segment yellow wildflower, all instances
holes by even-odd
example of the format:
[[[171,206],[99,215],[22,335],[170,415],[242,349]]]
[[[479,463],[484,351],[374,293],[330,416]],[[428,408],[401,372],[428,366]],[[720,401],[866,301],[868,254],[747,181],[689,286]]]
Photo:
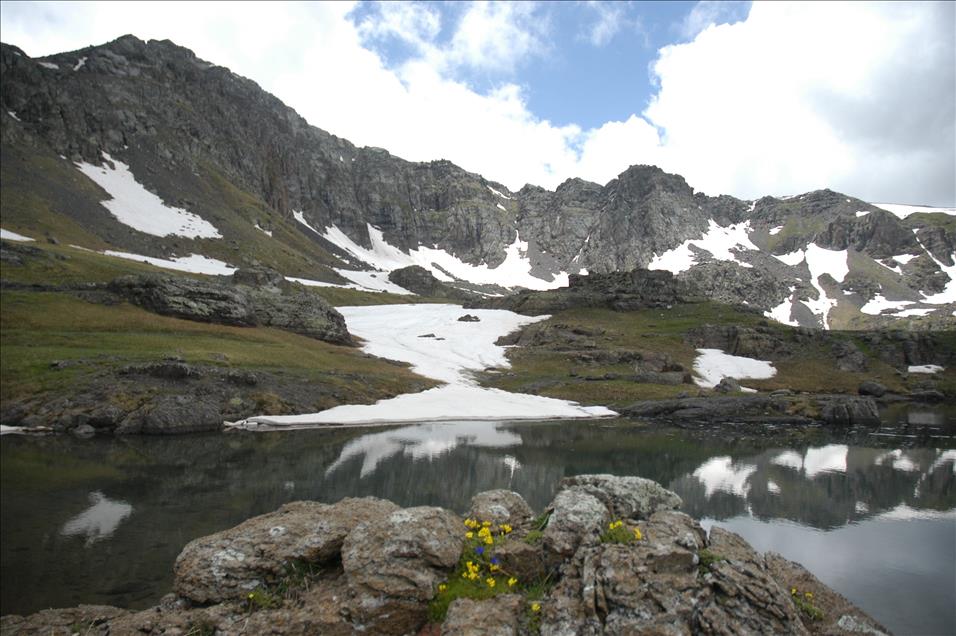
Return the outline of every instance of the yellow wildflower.
[[[473,571],[468,576],[468,577],[470,580],[474,580],[478,578],[478,574],[477,573]]]
[[[501,567],[495,564],[491,564],[493,565],[490,565],[489,570],[493,572],[498,571],[500,568]]]
[[[490,536],[489,536],[485,538],[485,544],[489,545],[493,545],[494,541],[492,537]]]
[[[797,593],[797,589],[794,587],[792,587],[790,593],[791,591],[791,595],[796,595]]]
[[[490,530],[486,527],[482,527],[478,532],[478,536],[481,537],[486,537],[490,535]]]
[[[513,587],[517,583],[517,579],[514,577],[510,577],[507,582],[509,587]]]
[[[474,534],[474,533],[470,531],[465,534],[466,538],[469,539],[473,538]]]
[[[812,592],[805,592],[804,596],[809,600],[812,600],[813,596]]]
[[[491,522],[489,521],[483,521],[481,525],[486,528],[491,526]]]
[[[512,527],[508,524],[504,524],[501,526],[501,530],[506,534],[512,532]]]
[[[534,612],[539,612],[541,608],[540,604],[536,602],[533,602],[531,606],[531,611]]]
[[[633,532],[634,534],[635,540],[641,541],[643,537],[641,532],[639,528],[634,528]]]
[[[439,592],[443,592],[447,589],[447,585],[443,583],[444,584],[439,584],[438,589]]]
[[[489,588],[494,588],[496,584],[496,582],[494,578],[487,578],[486,580],[486,584],[487,584]]]

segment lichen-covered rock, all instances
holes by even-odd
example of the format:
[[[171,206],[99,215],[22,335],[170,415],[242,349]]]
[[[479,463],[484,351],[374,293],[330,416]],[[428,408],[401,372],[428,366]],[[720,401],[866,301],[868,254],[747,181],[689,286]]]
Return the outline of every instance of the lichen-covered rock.
[[[196,602],[205,603],[241,598],[254,589],[274,583],[286,574],[290,561],[323,562],[337,557],[347,534],[359,524],[377,522],[399,508],[394,503],[370,497],[358,499],[345,499],[331,505],[308,501],[292,502],[271,513],[252,518],[231,529],[192,541],[183,549],[174,566],[174,587],[177,593]]]
[[[419,628],[426,619],[426,602],[433,597],[438,584],[459,560],[464,540],[463,520],[447,510],[433,507],[418,507],[395,511],[376,522],[359,524],[347,536],[342,547],[342,564],[351,592],[350,609],[353,622],[358,629],[385,634],[404,634]]]
[[[0,618],[0,633],[22,636],[73,636],[76,625],[91,626],[99,626],[128,615],[129,611],[110,606],[88,605],[80,605],[72,608],[54,609],[45,609],[28,616],[12,615],[5,615]],[[100,635],[98,627],[90,633]]]
[[[472,497],[468,517],[482,521],[488,520],[497,525],[508,524],[516,528],[527,524],[533,517],[532,510],[520,494],[507,490],[499,489],[479,493]]]
[[[499,561],[502,570],[514,576],[521,582],[537,581],[546,574],[546,564],[542,547],[539,543],[534,545],[521,540],[512,539],[496,545],[492,553]]]
[[[724,634],[728,635],[744,633],[783,634],[804,634],[808,633],[788,590],[783,589],[769,573],[762,558],[743,539],[731,532],[716,527],[711,530],[709,550],[720,559],[712,564],[703,579],[712,593],[700,602],[695,615],[695,632],[707,634]]]
[[[610,513],[602,501],[596,497],[580,489],[574,488],[559,491],[550,505],[551,514],[543,534],[543,544],[547,551],[557,556],[566,558],[572,556],[581,544],[592,544],[596,542],[601,531],[610,520]]]
[[[617,476],[606,474],[581,475],[564,478],[559,485],[559,489],[576,489],[598,498],[606,506],[613,519],[645,518],[660,510],[670,510],[679,508],[682,502],[679,496],[651,480],[634,476]]]
[[[458,599],[452,602],[441,630],[441,636],[516,636],[519,632],[520,616],[524,603],[523,597],[516,594],[508,594],[481,601],[465,598]]]

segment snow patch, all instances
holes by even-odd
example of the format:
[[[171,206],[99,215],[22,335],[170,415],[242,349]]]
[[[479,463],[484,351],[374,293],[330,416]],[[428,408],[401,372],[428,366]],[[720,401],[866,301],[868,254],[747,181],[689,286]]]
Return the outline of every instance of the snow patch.
[[[956,254],[952,254],[954,266],[947,266],[936,258],[922,243],[917,236],[917,242],[927,255],[932,259],[939,269],[947,275],[950,279],[943,291],[929,296],[924,295],[924,302],[931,304],[946,304],[956,302]],[[914,228],[914,235],[916,231]]]
[[[771,228],[768,233],[772,236],[778,234],[779,232],[783,230],[784,226],[778,226]]]
[[[0,239],[7,240],[23,242],[33,242],[35,239],[26,236],[7,230],[0,228]]]
[[[298,220],[330,242],[376,269],[384,271],[390,271],[412,265],[418,265],[428,270],[441,281],[450,282],[456,279],[476,284],[495,284],[506,288],[523,287],[537,291],[568,286],[568,272],[561,272],[548,281],[531,275],[532,264],[527,256],[528,243],[521,240],[517,232],[513,243],[505,248],[506,260],[496,267],[490,269],[486,264],[472,265],[441,249],[420,246],[407,252],[389,244],[385,239],[382,231],[368,223],[367,228],[371,249],[359,245],[334,225],[326,227],[323,234],[311,227],[297,212]]]
[[[780,304],[772,308],[768,311],[764,312],[764,316],[772,319],[783,324],[794,326],[799,326],[799,322],[792,318],[792,309],[794,300],[795,285],[789,288],[790,293],[789,297],[785,298]]]
[[[79,59],[75,65],[72,70],[74,71],[78,71],[79,70],[85,65],[88,58],[85,56]]]
[[[806,250],[800,250],[787,254],[773,256],[785,264],[792,266],[798,265],[802,262],[806,262],[811,276],[811,283],[818,293],[818,299],[801,301],[816,315],[820,316],[824,329],[829,329],[828,318],[829,311],[837,305],[837,300],[828,298],[826,292],[818,280],[824,274],[829,274],[836,282],[843,282],[849,270],[847,258],[848,254],[847,250],[828,250],[811,243]]]
[[[496,207],[503,211],[506,211],[506,209],[502,204],[498,203],[496,203]]]
[[[37,63],[42,67],[47,69],[54,70],[58,70],[58,65],[54,63],[50,62],[38,61]]]
[[[767,379],[772,377],[776,374],[776,370],[771,362],[758,360],[746,357],[729,355],[718,349],[697,349],[698,355],[693,364],[694,371],[701,377],[695,379],[695,383],[699,386],[707,388],[713,388],[725,377],[740,379]]]
[[[864,217],[870,213],[870,211],[857,211],[854,215],[858,218]]]
[[[210,223],[201,217],[184,209],[168,206],[155,194],[149,191],[137,181],[125,163],[111,158],[109,154],[103,153],[104,160],[114,163],[112,170],[108,165],[96,166],[86,163],[77,164],[78,169],[107,192],[112,198],[102,203],[120,222],[141,232],[156,236],[179,236],[189,238],[221,238],[219,231]]]
[[[8,114],[15,120],[19,122],[23,122],[22,121],[13,110],[7,110]]]
[[[136,254],[111,250],[105,250],[103,254],[129,260],[144,262],[159,267],[172,270],[199,274],[229,276],[233,274],[237,269],[220,260],[211,258],[198,254],[192,254],[182,257],[175,257],[171,259],[163,259]]]
[[[287,416],[258,416],[232,425],[253,428],[261,424],[280,426],[301,426],[323,424],[361,424],[395,422],[583,418],[611,416],[616,414],[605,407],[583,407],[573,402],[479,387],[470,374],[489,367],[509,367],[504,348],[494,343],[498,338],[523,326],[548,317],[528,317],[502,310],[469,309],[469,313],[479,317],[479,322],[460,322],[456,320],[465,312],[460,305],[385,305],[362,307],[339,307],[350,332],[365,341],[363,351],[376,356],[408,362],[416,373],[448,384],[419,393],[403,395],[371,405],[344,405],[318,413]]]
[[[914,213],[920,212],[931,213],[941,213],[951,215],[956,215],[956,208],[945,208],[925,206],[885,203],[873,203],[874,206],[889,212],[902,219]]]
[[[402,295],[414,295],[414,293],[390,281],[387,273],[378,271],[359,271],[335,268],[336,272],[357,285],[361,288],[372,291],[385,292]]]
[[[736,259],[735,252],[741,250],[759,250],[749,239],[750,221],[723,227],[711,219],[708,223],[708,229],[700,239],[686,240],[679,246],[654,257],[647,268],[651,270],[667,270],[675,275],[688,270],[696,264],[696,260],[689,246],[693,246],[710,253],[715,260],[736,262],[743,267],[751,268],[751,264]]]
[[[935,374],[944,370],[944,367],[938,365],[932,364],[926,365],[911,365],[907,367],[907,371],[910,373]]]
[[[489,185],[485,186],[495,195],[502,198],[507,200],[511,200],[511,197],[508,196],[502,193]]]

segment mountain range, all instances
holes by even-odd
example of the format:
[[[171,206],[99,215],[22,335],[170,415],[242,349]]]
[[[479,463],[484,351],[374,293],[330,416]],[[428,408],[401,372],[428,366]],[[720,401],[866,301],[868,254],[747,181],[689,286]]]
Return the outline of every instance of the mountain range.
[[[412,265],[422,266],[443,282],[481,294],[500,295],[523,288],[543,290],[567,285],[569,275],[649,268],[669,270],[714,300],[747,306],[787,325],[858,330],[879,327],[952,328],[956,319],[956,210],[870,203],[826,189],[788,197],[765,197],[751,201],[696,192],[683,178],[651,166],[632,166],[605,185],[570,178],[552,191],[528,184],[516,192],[444,160],[410,163],[380,148],[360,147],[313,126],[257,84],[170,42],[125,36],[107,44],[35,59],[13,45],[0,44],[0,176],[4,238],[52,240],[186,271],[223,274],[248,265],[266,265],[299,282],[405,292],[387,273]]]

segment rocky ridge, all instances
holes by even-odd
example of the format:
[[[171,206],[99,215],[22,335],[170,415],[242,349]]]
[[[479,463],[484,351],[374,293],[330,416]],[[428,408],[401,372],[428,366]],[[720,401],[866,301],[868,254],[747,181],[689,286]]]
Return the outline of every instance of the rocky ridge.
[[[605,185],[570,179],[551,192],[530,184],[515,192],[445,161],[410,163],[377,148],[361,148],[314,127],[255,84],[168,41],[142,41],[126,35],[107,44],[33,60],[10,44],[0,48],[3,89],[0,134],[9,171],[17,167],[25,154],[47,152],[75,162],[102,163],[104,153],[126,162],[149,189],[215,223],[234,213],[208,195],[209,185],[222,179],[262,203],[257,217],[243,221],[265,229],[284,222],[322,250],[347,260],[347,267],[367,267],[298,222],[297,213],[314,229],[336,226],[355,244],[370,247],[369,227],[378,228],[388,244],[406,252],[424,246],[443,250],[472,265],[498,266],[517,237],[528,244],[522,253],[534,275],[551,282],[561,273],[629,271],[649,264],[680,247],[694,263],[679,275],[712,299],[748,304],[763,312],[789,302],[786,319],[805,326],[824,326],[824,315],[801,301],[822,301],[823,293],[845,310],[836,320],[844,327],[876,326],[892,321],[888,316],[861,314],[858,309],[879,296],[922,308],[905,320],[952,329],[952,304],[926,305],[923,298],[949,286],[956,247],[956,224],[945,214],[914,214],[904,219],[852,197],[824,189],[793,197],[746,201],[696,192],[680,177],[651,166],[633,166]],[[203,242],[150,238],[128,231],[85,194],[87,205],[55,206],[115,246],[163,255],[189,247],[202,253],[218,250],[215,239]],[[845,252],[849,273],[840,281],[826,274],[812,283],[807,260],[780,261],[779,257],[811,248]],[[724,256],[700,239],[714,232],[739,232],[745,237]],[[238,246],[249,238],[226,224],[221,242],[234,245],[239,260],[246,258]],[[292,237],[277,233],[270,245],[293,246]]]
[[[376,498],[346,499],[332,505],[298,501],[217,534],[191,541],[176,560],[174,591],[153,608],[136,612],[101,605],[42,611],[29,616],[3,616],[0,627],[3,634],[68,634],[81,625],[90,634],[127,633],[158,634],[264,632],[280,634],[348,634],[357,631],[375,634],[598,634],[645,633],[886,634],[887,630],[798,565],[773,554],[757,554],[741,537],[715,527],[708,535],[694,519],[677,511],[681,498],[653,482],[636,477],[585,475],[564,479],[546,512],[537,521],[518,493],[493,491],[476,495],[465,520],[446,509],[427,507],[403,509]],[[480,580],[468,587],[469,573],[476,569],[502,587]],[[491,541],[475,542],[473,527]]]

